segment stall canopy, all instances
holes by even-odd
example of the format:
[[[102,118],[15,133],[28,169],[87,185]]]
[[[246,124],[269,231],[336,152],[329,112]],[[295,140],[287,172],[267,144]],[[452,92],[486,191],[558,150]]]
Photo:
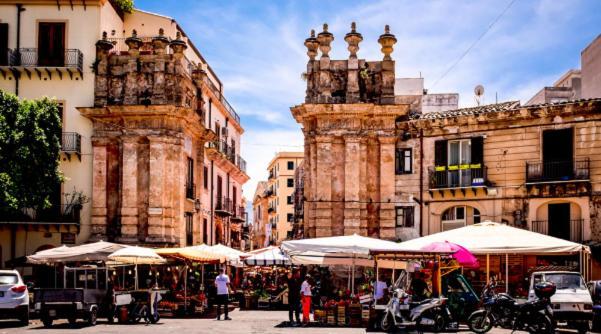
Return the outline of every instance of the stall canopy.
[[[108,259],[122,263],[138,265],[139,264],[162,264],[166,262],[166,260],[156,253],[157,252],[153,249],[135,246],[131,247],[126,247],[118,250],[109,255],[108,254]]]
[[[474,254],[480,255],[491,254],[520,254],[543,255],[552,255],[575,254],[584,251],[589,252],[588,247],[569,241],[494,222],[486,221],[484,222],[430,235],[400,243],[399,247],[405,250],[415,251],[420,250],[429,245],[435,242],[448,242],[457,244],[464,247]]]
[[[191,246],[192,247],[175,248],[171,248],[155,249],[156,253],[164,257],[191,261],[206,264],[213,264],[222,263],[226,261],[226,257],[225,256],[206,251],[201,250]]]
[[[332,237],[317,238],[288,241],[284,241],[281,247],[284,252],[289,255],[294,264],[342,265],[348,265],[373,266],[374,262],[370,255],[373,252],[380,252],[393,253],[402,251],[398,243],[373,238],[365,237],[354,234],[353,235]]]
[[[80,262],[93,261],[107,261],[108,255],[127,246],[103,241],[98,241],[98,242],[71,247],[63,246],[38,252],[27,257],[27,262],[34,264],[49,264],[80,261]]]
[[[222,256],[226,257],[227,261],[230,265],[239,266],[243,265],[241,258],[247,257],[249,254],[240,251],[226,246],[221,244],[211,246],[204,244],[196,246],[190,246],[189,248],[200,250]]]
[[[279,247],[271,246],[270,247],[264,248],[258,250],[252,251],[250,256],[243,261],[248,265],[255,266],[262,266],[285,265],[290,265],[291,263],[290,259],[287,255],[283,253]]]

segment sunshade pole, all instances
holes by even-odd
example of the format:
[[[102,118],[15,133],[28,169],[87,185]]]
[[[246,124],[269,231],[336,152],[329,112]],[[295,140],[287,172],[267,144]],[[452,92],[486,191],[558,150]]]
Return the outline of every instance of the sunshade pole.
[[[135,267],[135,282],[134,289],[137,290],[138,290],[138,266],[136,262]]]
[[[489,263],[489,258],[490,256],[487,252],[486,257],[486,284],[488,284],[490,280],[490,275],[489,268],[490,270]]]
[[[509,266],[509,257],[507,252],[505,255],[505,272],[506,270],[505,285],[506,293],[509,293],[508,288],[508,280],[509,274],[508,276]]]
[[[187,261],[184,267],[185,272],[184,281],[184,311],[187,315],[187,286],[188,270],[188,266]]]

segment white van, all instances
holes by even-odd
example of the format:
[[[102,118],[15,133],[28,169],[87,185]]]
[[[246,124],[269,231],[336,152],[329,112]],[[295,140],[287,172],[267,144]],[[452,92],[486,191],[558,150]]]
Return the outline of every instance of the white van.
[[[569,328],[577,329],[579,333],[585,333],[590,331],[590,325],[593,315],[592,309],[593,303],[590,293],[580,273],[576,272],[560,271],[543,271],[532,273],[530,283],[528,299],[532,300],[536,298],[534,291],[534,285],[541,282],[551,282],[555,284],[557,291],[551,298],[551,302],[553,309],[553,316],[555,321],[560,325],[565,322]]]

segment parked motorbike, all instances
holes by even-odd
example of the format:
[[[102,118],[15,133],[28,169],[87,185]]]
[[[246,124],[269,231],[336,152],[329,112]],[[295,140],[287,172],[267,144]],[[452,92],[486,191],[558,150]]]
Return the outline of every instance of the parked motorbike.
[[[410,296],[402,288],[394,288],[390,299],[387,305],[382,319],[380,324],[382,331],[389,331],[395,328],[415,327],[419,332],[426,331],[439,332],[445,330],[451,325],[457,326],[452,321],[451,315],[446,305],[447,298],[433,298],[424,300],[416,303],[410,302]]]
[[[539,283],[535,288],[537,299],[523,303],[518,303],[506,293],[495,293],[496,284],[492,281],[485,288],[482,294],[483,304],[483,309],[475,311],[470,315],[467,322],[470,330],[476,333],[485,333],[489,331],[494,327],[499,327],[507,329],[528,331],[530,333],[554,333],[553,312],[550,302],[550,298],[555,292],[555,286],[551,283]]]

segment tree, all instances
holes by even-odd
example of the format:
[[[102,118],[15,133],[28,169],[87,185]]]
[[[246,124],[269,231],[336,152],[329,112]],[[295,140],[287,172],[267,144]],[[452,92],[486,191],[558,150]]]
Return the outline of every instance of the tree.
[[[57,102],[48,98],[43,98],[35,100],[20,100],[14,95],[0,90],[0,216],[7,217],[16,217],[26,209],[37,211],[51,207],[51,198],[62,181],[62,175],[59,169],[61,138],[61,119]]]

